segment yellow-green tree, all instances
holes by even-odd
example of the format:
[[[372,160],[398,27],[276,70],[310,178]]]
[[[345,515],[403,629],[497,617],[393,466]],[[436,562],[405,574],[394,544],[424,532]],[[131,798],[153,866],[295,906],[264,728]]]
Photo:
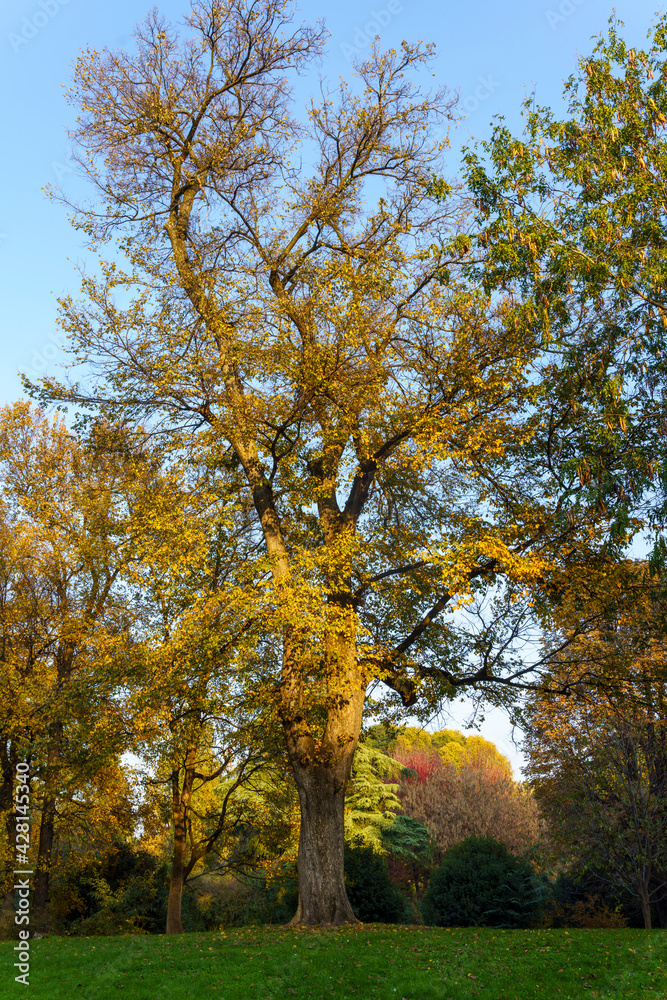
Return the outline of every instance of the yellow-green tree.
[[[356,84],[324,89],[299,121],[293,116],[288,80],[322,49],[322,30],[291,26],[292,6],[284,0],[228,0],[212,5],[196,0],[180,35],[155,12],[137,31],[134,52],[83,52],[69,97],[80,115],[71,139],[102,204],[75,210],[75,223],[95,244],[126,255],[101,264],[101,279],[85,278],[83,303],[64,300],[62,319],[87,385],[43,384],[45,395],[132,417],[150,415],[153,428],[190,449],[192,460],[222,462],[236,478],[238,494],[255,514],[257,546],[242,613],[257,620],[281,656],[266,693],[278,708],[301,801],[297,924],[354,922],[343,883],[344,801],[368,686],[376,680],[401,704],[432,706],[462,685],[510,685],[524,676],[516,666],[456,643],[446,611],[504,578],[520,589],[546,576],[565,546],[596,546],[604,533],[603,515],[592,503],[576,501],[582,488],[574,467],[563,470],[530,441],[542,426],[539,408],[550,393],[541,362],[541,342],[531,323],[517,323],[509,301],[485,298],[460,279],[459,262],[468,245],[466,205],[447,185],[435,182],[455,101],[444,93],[424,94],[413,80],[430,56],[429,47],[407,44],[383,55],[376,47],[356,70]]]
[[[125,745],[124,725],[110,682],[100,668],[109,646],[115,646],[127,630],[130,615],[127,600],[119,589],[121,575],[135,553],[127,522],[132,499],[152,475],[150,467],[139,472],[120,437],[100,425],[85,442],[73,435],[60,418],[51,419],[23,402],[0,410],[0,485],[3,508],[2,553],[4,575],[0,625],[3,641],[2,726],[10,765],[18,753],[30,761],[33,784],[33,809],[39,804],[39,816],[34,905],[39,918],[45,915],[58,814],[65,822],[78,811],[73,798],[92,778],[118,759]]]
[[[285,750],[272,705],[261,700],[263,660],[267,655],[253,620],[244,618],[238,608],[239,577],[247,580],[246,565],[253,534],[242,512],[229,506],[216,524],[220,486],[209,487],[207,478],[186,492],[172,480],[168,522],[149,520],[137,545],[142,556],[135,575],[145,610],[133,655],[135,663],[124,704],[125,719],[132,734],[132,746],[146,764],[149,784],[166,786],[170,799],[170,824],[173,843],[166,925],[166,933],[182,933],[181,904],[184,885],[216,857],[216,871],[223,872],[239,864],[233,846],[225,842],[242,821],[249,786],[269,780]]]

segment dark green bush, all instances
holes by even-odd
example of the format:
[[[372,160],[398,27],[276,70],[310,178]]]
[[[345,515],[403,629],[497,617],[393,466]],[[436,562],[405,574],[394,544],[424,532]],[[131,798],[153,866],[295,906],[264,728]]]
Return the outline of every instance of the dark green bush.
[[[426,922],[438,926],[478,926],[523,927],[532,925],[539,920],[544,896],[544,888],[527,859],[513,856],[503,844],[492,838],[469,837],[446,852],[439,868],[433,873],[424,897],[422,911]]]
[[[51,907],[54,918],[54,929],[63,933],[88,935],[99,934],[157,933],[164,931],[168,888],[167,866],[158,864],[153,856],[131,845],[119,842],[95,859],[67,869],[56,875],[53,881]]]
[[[358,919],[365,922],[401,923],[410,921],[410,906],[408,901],[391,883],[385,859],[370,847],[359,843],[345,846],[345,881],[348,897],[353,910]]]

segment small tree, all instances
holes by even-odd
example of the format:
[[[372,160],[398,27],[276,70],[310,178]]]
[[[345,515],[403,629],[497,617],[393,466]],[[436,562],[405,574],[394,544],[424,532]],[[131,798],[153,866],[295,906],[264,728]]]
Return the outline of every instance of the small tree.
[[[95,809],[95,797],[78,794],[115,765],[127,745],[122,716],[113,697],[113,685],[101,668],[108,648],[127,632],[131,609],[119,581],[134,555],[132,534],[128,529],[129,510],[149,488],[155,472],[150,462],[134,452],[125,430],[99,422],[88,436],[74,435],[58,417],[52,419],[24,402],[0,410],[0,485],[3,523],[0,532],[3,571],[0,628],[2,639],[3,675],[1,720],[6,776],[11,762],[30,757],[33,802],[40,805],[34,904],[38,919],[45,919],[51,867],[59,816],[62,828],[81,814],[84,801],[89,811]],[[12,807],[5,787],[5,808]]]
[[[427,922],[440,926],[496,926],[515,927],[528,926],[538,918],[541,904],[541,893],[531,865],[527,860],[514,857],[505,846],[492,838],[470,837],[446,851],[440,866],[432,875],[423,903],[423,913]]]

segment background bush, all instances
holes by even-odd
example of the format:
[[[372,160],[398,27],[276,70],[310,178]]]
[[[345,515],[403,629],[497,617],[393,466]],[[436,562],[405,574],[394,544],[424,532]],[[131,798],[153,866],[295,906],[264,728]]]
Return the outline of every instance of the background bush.
[[[410,922],[410,903],[391,883],[385,858],[370,847],[357,842],[345,846],[345,883],[350,904],[357,918],[365,922],[378,922],[389,923]]]
[[[512,856],[505,845],[491,838],[470,837],[446,851],[440,866],[433,873],[424,897],[422,909],[425,921],[435,926],[480,926],[523,927],[532,925],[539,920],[545,895],[545,888],[528,859]]]

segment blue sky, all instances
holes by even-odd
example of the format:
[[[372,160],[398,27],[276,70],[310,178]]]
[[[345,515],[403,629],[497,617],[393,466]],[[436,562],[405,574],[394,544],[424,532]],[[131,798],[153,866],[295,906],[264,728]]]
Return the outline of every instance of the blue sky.
[[[60,181],[73,191],[77,183],[69,163],[66,130],[74,115],[63,98],[77,54],[82,48],[125,47],[134,26],[147,12],[150,4],[124,0],[101,4],[92,0],[5,0],[0,13],[0,86],[5,154],[0,161],[0,335],[2,343],[0,403],[21,397],[20,370],[34,375],[42,368],[53,370],[62,356],[56,320],[56,296],[78,290],[77,263],[93,263],[80,235],[69,226],[66,209],[45,199],[43,186]],[[520,102],[535,89],[537,103],[562,109],[562,83],[592,46],[591,37],[603,31],[614,6],[610,0],[478,0],[447,4],[430,0],[339,1],[330,5],[301,0],[298,13],[301,20],[324,19],[332,36],[320,72],[333,81],[350,75],[350,56],[364,52],[372,35],[380,34],[384,45],[395,46],[403,39],[433,41],[437,46],[436,81],[459,93],[466,119],[451,135],[454,154],[467,139],[487,136],[492,116],[502,114],[515,132],[521,131]],[[615,10],[626,26],[625,38],[641,46],[659,8],[654,0],[616,0]],[[170,19],[178,22],[187,11],[187,0],[162,0],[158,8]],[[487,737],[507,744],[507,728],[501,717],[481,730]]]
[[[76,264],[89,262],[81,236],[69,226],[66,209],[45,199],[43,186],[61,180],[71,191],[77,184],[68,161],[68,145],[65,129],[74,114],[63,98],[77,54],[82,47],[122,47],[130,42],[130,32],[148,10],[148,4],[120,0],[108,5],[86,0],[6,0],[0,13],[0,67],[5,154],[0,161],[0,279],[2,358],[0,400],[9,401],[22,395],[18,371],[34,371],[57,363],[61,341],[56,325],[56,297],[66,291],[78,291]],[[591,50],[591,36],[603,30],[613,7],[609,0],[480,0],[445,4],[429,0],[378,0],[374,2],[342,0],[329,5],[301,0],[299,10],[303,20],[324,18],[332,36],[320,71],[334,81],[350,73],[349,59],[355,49],[362,54],[372,33],[380,33],[383,43],[396,46],[402,39],[434,41],[437,47],[436,78],[460,93],[467,120],[452,133],[452,163],[461,144],[471,136],[484,137],[493,114],[503,114],[516,132],[521,130],[520,106],[524,96],[536,89],[539,104],[561,105],[562,81],[574,69],[577,57]],[[626,38],[641,45],[657,10],[654,0],[617,0],[616,11],[626,24]],[[163,0],[159,9],[176,22],[186,13],[187,0]]]

